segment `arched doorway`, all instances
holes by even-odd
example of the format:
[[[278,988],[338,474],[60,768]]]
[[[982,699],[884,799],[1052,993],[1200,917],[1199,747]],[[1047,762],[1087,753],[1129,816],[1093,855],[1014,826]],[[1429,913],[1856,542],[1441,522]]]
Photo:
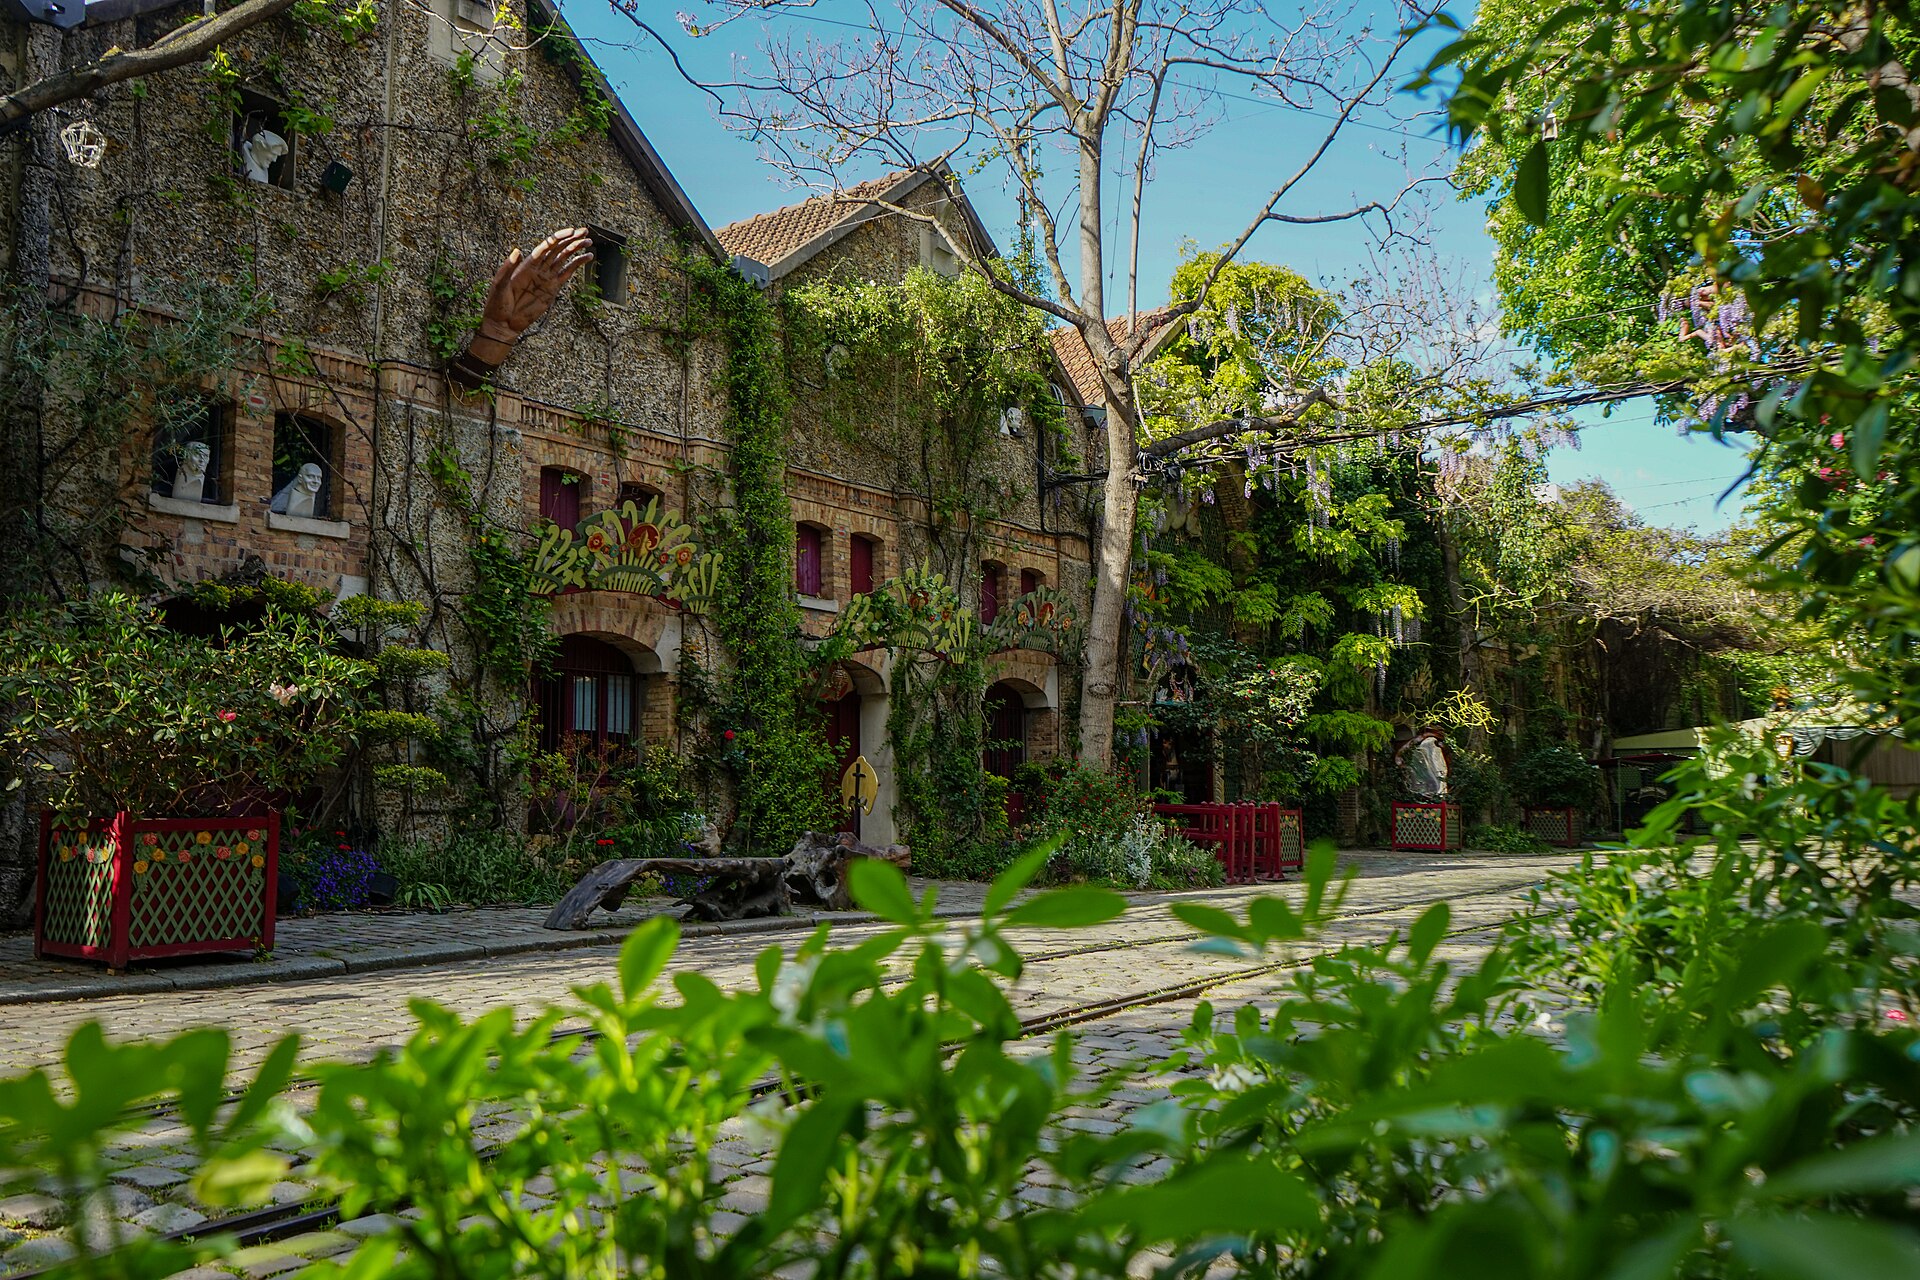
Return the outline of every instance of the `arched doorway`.
[[[992,776],[1010,780],[1027,758],[1027,694],[1010,682],[1003,681],[990,687],[982,701],[987,743],[982,762],[983,768]],[[1025,819],[1025,796],[1009,787],[1007,795],[1007,814],[1009,822],[1018,827]]]
[[[823,784],[840,817],[837,829],[863,840],[892,840],[891,783],[885,776],[885,729],[887,709],[886,688],[878,673],[858,662],[844,662],[835,667],[820,692],[818,703],[821,731],[835,753],[835,763]],[[842,780],[848,768],[865,755],[876,776],[880,792],[872,815],[860,814],[857,806],[840,809]]]

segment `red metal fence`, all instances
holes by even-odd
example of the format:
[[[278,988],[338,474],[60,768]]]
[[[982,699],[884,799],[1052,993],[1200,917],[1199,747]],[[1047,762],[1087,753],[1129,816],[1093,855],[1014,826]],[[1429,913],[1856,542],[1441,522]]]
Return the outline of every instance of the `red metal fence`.
[[[1225,869],[1228,882],[1237,883],[1284,879],[1286,870],[1300,870],[1304,864],[1304,826],[1301,811],[1272,803],[1246,803],[1228,804],[1164,804],[1153,806],[1154,814],[1174,820],[1175,833],[1195,844],[1212,850]]]

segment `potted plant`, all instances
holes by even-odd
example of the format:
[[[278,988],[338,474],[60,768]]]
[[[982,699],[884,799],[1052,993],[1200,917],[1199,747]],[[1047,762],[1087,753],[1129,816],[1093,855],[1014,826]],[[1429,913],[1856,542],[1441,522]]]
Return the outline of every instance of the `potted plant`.
[[[254,625],[195,637],[170,630],[160,612],[123,594],[107,594],[58,608],[24,611],[0,624],[0,753],[11,759],[45,794],[35,918],[36,953],[100,959],[117,969],[136,958],[272,946],[280,807],[287,797],[337,761],[350,743],[349,728],[371,683],[372,665],[334,652],[330,629],[317,616],[271,609]]]
[[[1522,800],[1523,829],[1551,844],[1569,848],[1582,842],[1582,817],[1598,796],[1600,772],[1574,748],[1565,744],[1540,747],[1518,758],[1509,772],[1509,783]]]

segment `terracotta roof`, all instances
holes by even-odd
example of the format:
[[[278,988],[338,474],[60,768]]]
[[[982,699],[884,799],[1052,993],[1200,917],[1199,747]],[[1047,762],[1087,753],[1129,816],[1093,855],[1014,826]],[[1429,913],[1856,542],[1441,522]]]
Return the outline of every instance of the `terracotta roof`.
[[[855,185],[831,196],[813,196],[800,203],[750,217],[716,229],[715,235],[730,254],[743,255],[769,267],[851,217],[912,175],[914,171],[901,171]]]
[[[1096,361],[1076,328],[1062,326],[1049,333],[1059,363],[1072,379],[1083,403],[1090,406],[1104,405],[1105,392]],[[1106,322],[1109,334],[1113,341],[1119,344],[1132,334],[1134,319],[1130,317],[1111,318]],[[1139,320],[1150,329],[1164,319],[1166,308],[1140,314]]]

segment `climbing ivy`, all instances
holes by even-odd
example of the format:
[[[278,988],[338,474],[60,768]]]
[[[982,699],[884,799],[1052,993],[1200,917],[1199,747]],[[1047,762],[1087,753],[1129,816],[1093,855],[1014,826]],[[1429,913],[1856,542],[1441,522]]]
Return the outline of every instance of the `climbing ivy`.
[[[812,703],[814,664],[800,641],[801,619],[793,588],[795,530],[786,491],[788,391],[776,312],[757,288],[731,269],[695,256],[685,263],[692,283],[690,324],[719,336],[728,353],[721,377],[728,402],[725,422],[732,503],[709,512],[703,522],[703,540],[722,557],[723,572],[710,606],[711,621],[730,648],[730,658],[706,685],[690,684],[707,718],[712,758],[732,777],[739,813],[735,838],[743,845],[783,851],[801,831],[834,825],[824,783],[836,762]]]

